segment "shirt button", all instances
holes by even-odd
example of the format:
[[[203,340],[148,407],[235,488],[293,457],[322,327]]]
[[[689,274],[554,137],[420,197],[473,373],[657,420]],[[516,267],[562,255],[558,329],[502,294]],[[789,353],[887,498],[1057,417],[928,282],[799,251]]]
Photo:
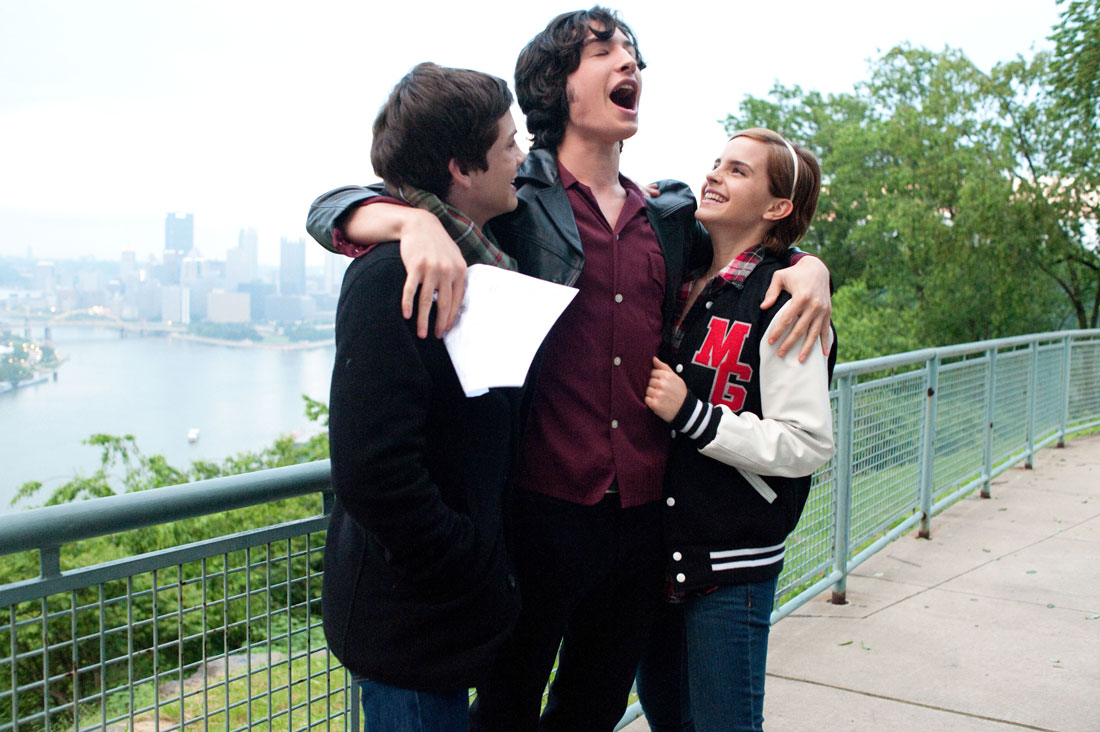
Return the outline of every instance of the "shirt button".
[[[714,301],[707,301],[705,304],[705,308],[709,310],[710,309],[712,308],[713,302]]]
[[[618,420],[613,420],[612,419],[611,424],[612,429],[617,429],[619,425],[619,424]]]
[[[617,356],[613,358],[613,363],[616,367],[617,366],[621,365],[621,358]]]
[[[676,502],[675,498],[670,496],[666,500],[666,502],[667,506],[672,507],[674,506]]]
[[[684,583],[686,580],[686,576],[682,573],[680,573],[676,575],[676,581],[679,583]]]
[[[681,553],[677,551],[678,552],[674,552],[672,556],[673,560],[678,562],[682,560],[682,555]]]
[[[671,430],[670,433],[672,438],[674,439],[677,437],[677,433],[676,430]]]
[[[675,368],[676,373],[682,373],[683,369],[683,364],[677,364]]]
[[[617,294],[613,297],[616,303],[620,303],[624,300],[622,294]]]

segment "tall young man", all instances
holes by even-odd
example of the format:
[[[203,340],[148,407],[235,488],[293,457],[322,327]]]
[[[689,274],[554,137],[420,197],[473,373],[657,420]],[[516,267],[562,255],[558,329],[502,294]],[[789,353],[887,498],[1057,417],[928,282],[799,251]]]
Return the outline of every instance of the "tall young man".
[[[484,683],[497,651],[518,618],[520,599],[502,535],[502,500],[517,443],[519,394],[517,389],[494,389],[480,397],[466,398],[441,340],[417,338],[412,324],[398,312],[405,272],[396,242],[379,245],[353,262],[346,273],[337,312],[335,361],[331,387],[330,430],[332,481],[336,497],[326,541],[322,623],[330,649],[359,678],[367,732],[466,732],[468,721],[468,688]],[[486,221],[517,206],[512,180],[525,155],[516,147],[511,95],[504,81],[478,72],[420,64],[398,83],[374,124],[371,160],[392,194],[435,217],[451,235],[466,261],[515,266],[482,231]]]
[[[472,712],[472,730],[611,730],[621,716],[660,593],[662,578],[659,502],[668,442],[668,428],[645,407],[644,394],[652,357],[673,320],[677,289],[688,267],[709,260],[710,252],[693,221],[695,202],[684,183],[663,183],[660,197],[647,201],[635,184],[619,174],[620,143],[637,132],[642,63],[632,31],[612,13],[599,7],[556,17],[521,53],[516,68],[516,91],[535,145],[517,177],[519,204],[515,212],[494,219],[489,226],[525,273],[579,287],[579,294],[551,332],[532,375],[511,517],[514,555],[524,601],[521,616]],[[419,240],[432,223],[418,214],[380,205],[358,208],[372,193],[352,186],[324,194],[311,209],[308,229],[323,245],[353,253],[354,244],[400,237],[403,243]],[[459,293],[444,273],[430,267],[405,284],[406,315],[420,282],[420,305],[437,295],[444,325]],[[805,311],[806,289],[827,302],[827,274],[817,261],[797,265],[810,271],[811,286],[794,285]],[[545,711],[539,719],[542,692],[560,645],[559,666]],[[827,315],[827,308],[811,308],[810,321]],[[426,334],[428,323],[422,317],[418,332]]]

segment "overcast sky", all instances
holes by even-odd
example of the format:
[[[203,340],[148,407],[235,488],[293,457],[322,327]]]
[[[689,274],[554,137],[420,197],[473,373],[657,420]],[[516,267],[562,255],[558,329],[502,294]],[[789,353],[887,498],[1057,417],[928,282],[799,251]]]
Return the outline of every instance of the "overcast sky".
[[[303,224],[309,201],[329,187],[374,180],[369,162],[370,124],[393,84],[414,64],[425,60],[486,71],[510,80],[518,50],[557,13],[581,7],[573,2],[426,2],[195,0],[2,0],[0,7],[0,254],[63,259],[87,254],[114,260],[123,249],[134,249],[140,258],[163,249],[164,215],[170,211],[194,212],[196,244],[203,256],[220,259],[236,242],[240,227],[258,228],[262,262],[277,263],[279,238],[305,236]],[[677,177],[696,185],[725,141],[720,122],[746,94],[764,95],[774,82],[842,93],[867,76],[867,60],[899,43],[961,49],[982,69],[1050,45],[1045,39],[1060,13],[1055,0],[928,0],[894,5],[875,0],[740,2],[624,2],[616,6],[637,34],[645,61],[639,135],[626,143],[622,172],[640,181]],[[311,245],[311,264],[321,261],[321,250]]]

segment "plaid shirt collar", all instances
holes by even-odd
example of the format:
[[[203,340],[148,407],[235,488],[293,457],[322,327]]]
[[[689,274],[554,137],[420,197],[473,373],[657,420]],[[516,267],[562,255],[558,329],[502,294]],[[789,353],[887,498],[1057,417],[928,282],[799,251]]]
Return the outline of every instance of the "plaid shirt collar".
[[[484,232],[460,211],[431,193],[411,186],[405,186],[394,192],[397,197],[413,206],[429,211],[436,216],[458,246],[467,264],[483,263],[514,271],[518,269],[516,261],[502,251],[488,232]]]
[[[696,303],[703,301],[725,287],[731,286],[742,290],[745,281],[764,257],[766,249],[761,245],[755,245],[740,253],[717,274],[709,280],[697,298]],[[705,274],[706,268],[701,268],[689,274],[679,290],[677,300],[677,309],[683,316],[677,324],[672,335],[671,344],[674,349],[678,349],[685,332],[686,315],[683,311],[692,290],[699,278]]]

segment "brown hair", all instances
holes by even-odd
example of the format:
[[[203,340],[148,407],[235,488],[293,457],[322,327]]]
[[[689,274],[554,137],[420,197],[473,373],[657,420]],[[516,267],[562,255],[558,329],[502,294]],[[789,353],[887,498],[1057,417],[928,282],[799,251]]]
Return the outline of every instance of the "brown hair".
[[[499,135],[499,120],[509,111],[513,98],[506,82],[494,76],[471,70],[441,67],[433,63],[421,63],[408,72],[396,85],[374,121],[370,159],[375,172],[390,186],[411,185],[445,198],[453,180],[447,164],[454,158],[463,172],[488,169],[487,154]]]
[[[770,195],[791,200],[794,208],[789,215],[775,222],[765,237],[764,246],[774,253],[781,254],[796,243],[808,230],[816,209],[821,185],[821,170],[816,157],[807,149],[787,140],[780,134],[766,128],[750,128],[734,132],[729,138],[746,137],[768,144],[769,150],[767,160]],[[798,156],[798,177],[795,185],[794,161],[788,148],[788,143]],[[792,183],[796,188],[792,194]]]
[[[569,117],[569,104],[566,88],[566,78],[578,68],[584,41],[590,31],[600,40],[607,41],[620,29],[634,48],[638,70],[644,69],[646,65],[641,57],[633,31],[611,10],[596,5],[592,9],[563,13],[555,18],[523,48],[518,57],[515,70],[516,92],[521,110],[526,116],[526,125],[533,138],[532,149],[543,148],[554,150],[561,144]]]

